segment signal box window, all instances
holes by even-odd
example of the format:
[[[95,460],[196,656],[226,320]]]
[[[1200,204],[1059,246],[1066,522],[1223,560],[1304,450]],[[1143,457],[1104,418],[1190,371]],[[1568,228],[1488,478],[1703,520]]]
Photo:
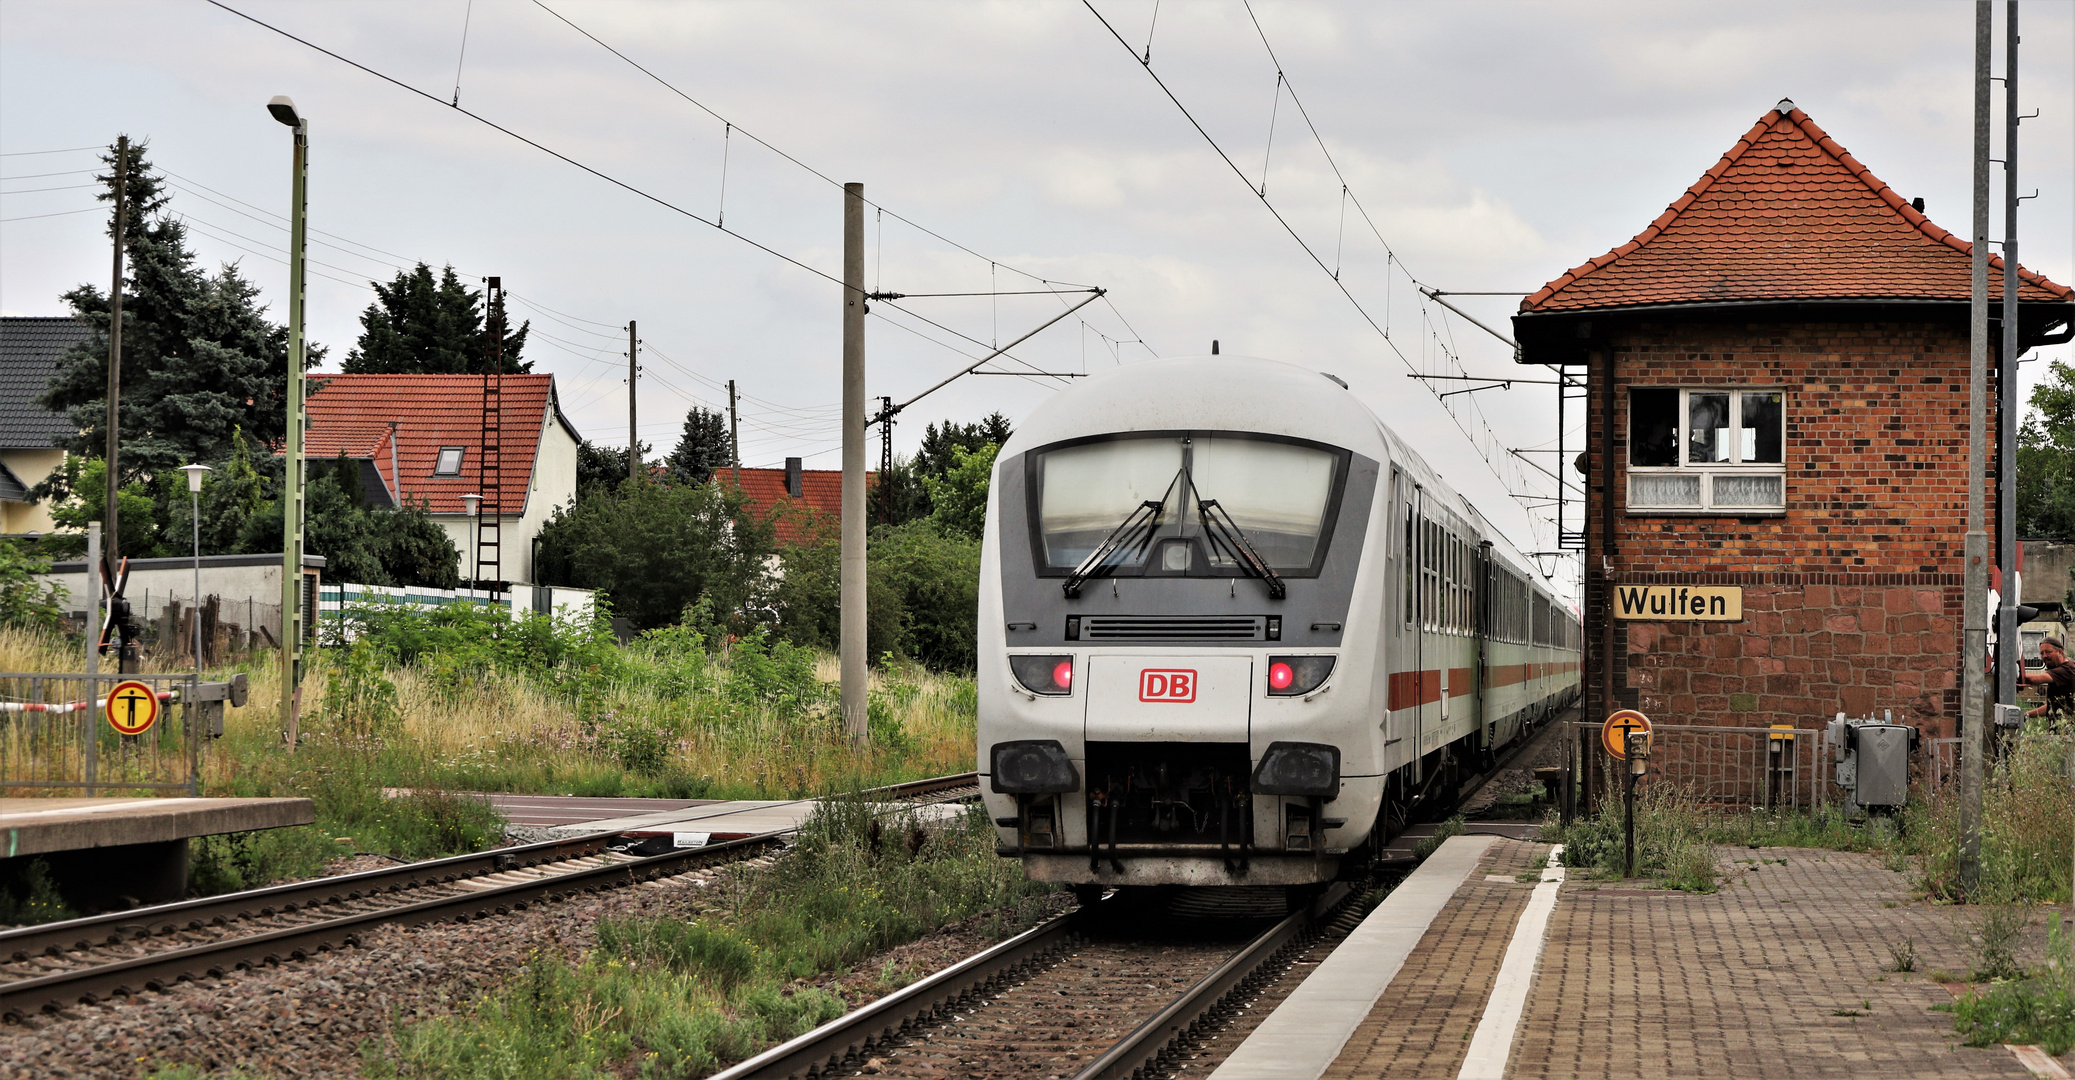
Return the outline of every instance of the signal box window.
[[[434,472],[434,476],[460,476],[464,454],[464,447],[441,447],[438,452]]]
[[[1764,514],[1783,511],[1785,486],[1784,443],[1784,391],[1776,389],[1638,388],[1630,390],[1628,508],[1631,512]]]

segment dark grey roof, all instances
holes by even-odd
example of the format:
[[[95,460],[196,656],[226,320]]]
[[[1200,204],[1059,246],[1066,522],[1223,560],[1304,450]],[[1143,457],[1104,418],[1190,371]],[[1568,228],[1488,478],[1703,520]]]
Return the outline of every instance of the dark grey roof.
[[[0,317],[0,449],[50,449],[54,439],[76,435],[78,429],[69,419],[36,403],[56,371],[58,356],[70,346],[91,340],[92,328],[71,317]]]

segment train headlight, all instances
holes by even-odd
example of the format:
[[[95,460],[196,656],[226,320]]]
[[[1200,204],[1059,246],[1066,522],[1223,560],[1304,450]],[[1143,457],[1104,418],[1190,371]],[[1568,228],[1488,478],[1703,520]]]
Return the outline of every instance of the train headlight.
[[[1318,688],[1332,672],[1335,662],[1333,656],[1270,656],[1268,672],[1268,694],[1272,696],[1294,696],[1306,694]]]
[[[1073,677],[1073,657],[1065,655],[1011,655],[1008,661],[1017,680],[1029,693],[1050,696],[1063,696],[1070,694]]]
[[[1020,740],[994,744],[990,750],[992,788],[998,794],[1052,794],[1069,793],[1080,789],[1080,778],[1061,743],[1056,740]]]
[[[1269,745],[1253,774],[1251,788],[1257,794],[1314,797],[1329,799],[1337,797],[1340,784],[1340,751],[1335,745],[1278,741]]]

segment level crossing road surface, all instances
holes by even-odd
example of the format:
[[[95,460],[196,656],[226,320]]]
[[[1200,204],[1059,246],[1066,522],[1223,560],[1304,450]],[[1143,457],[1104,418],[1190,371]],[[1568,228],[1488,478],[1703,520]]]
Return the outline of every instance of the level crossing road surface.
[[[1906,878],[1867,855],[1806,849],[1717,848],[1725,873],[1720,892],[1694,895],[1540,866],[1552,846],[1498,835],[1452,837],[1384,900],[1325,962],[1211,1074],[1215,1080],[1346,1080],[1380,1076],[1450,1080],[1589,1078],[1851,1078],[2067,1077],[2063,1062],[1998,1046],[1960,1046],[1950,1013],[1931,1010],[1963,989],[1933,982],[1925,972],[1966,969],[1970,955],[1956,910],[1912,899]],[[1895,973],[1889,946],[1914,938],[1917,972]]]

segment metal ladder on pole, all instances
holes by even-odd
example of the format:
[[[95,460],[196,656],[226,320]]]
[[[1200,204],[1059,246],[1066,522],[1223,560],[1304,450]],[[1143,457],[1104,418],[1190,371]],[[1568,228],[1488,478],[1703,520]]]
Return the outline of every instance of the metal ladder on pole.
[[[501,408],[502,342],[504,331],[504,294],[500,277],[487,278],[486,301],[486,365],[483,377],[483,397],[478,493],[481,497],[477,535],[477,563],[478,583],[489,580],[493,596],[502,592],[501,553]]]

